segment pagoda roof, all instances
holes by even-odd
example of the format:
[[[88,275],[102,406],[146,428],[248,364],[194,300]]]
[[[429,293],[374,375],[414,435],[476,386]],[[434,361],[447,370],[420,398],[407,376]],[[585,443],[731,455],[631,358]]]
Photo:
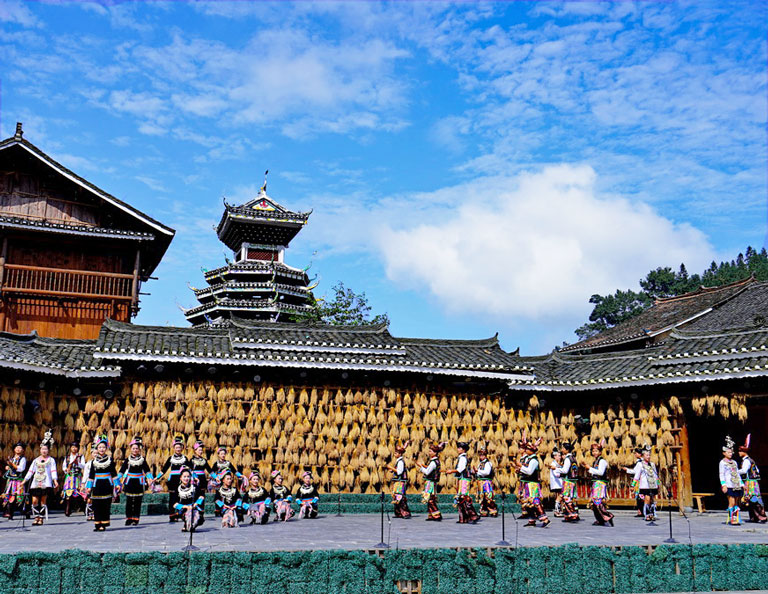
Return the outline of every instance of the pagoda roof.
[[[285,246],[289,243],[307,222],[312,211],[303,213],[290,211],[267,195],[263,187],[257,196],[251,200],[239,206],[231,205],[224,201],[225,210],[216,229],[218,238],[234,251],[237,251],[244,242]]]
[[[502,350],[496,337],[483,340],[429,340],[413,338],[405,339],[393,337],[385,325],[341,326],[288,324],[234,319],[224,328],[180,328],[139,326],[108,320],[103,326],[93,356],[115,363],[120,360],[254,366],[259,367],[409,372],[509,380],[526,376],[528,372],[517,357]]]
[[[291,294],[304,297],[309,296],[311,291],[308,287],[289,285],[279,283],[267,282],[249,282],[227,281],[222,283],[210,286],[200,289],[194,289],[195,296],[199,299],[201,297],[210,297],[218,293],[241,292],[248,292],[252,293],[261,292],[276,292],[280,294]]]
[[[715,287],[702,287],[696,291],[679,296],[656,299],[653,305],[639,314],[594,336],[562,348],[560,352],[603,350],[608,350],[627,347],[636,342],[640,345],[673,329],[690,323],[738,295],[756,282],[753,276],[727,285]]]
[[[127,203],[108,193],[64,166],[23,137],[22,124],[17,122],[15,135],[0,141],[0,153],[12,154],[32,160],[79,187],[95,198],[104,208],[111,209],[117,213],[124,228],[119,225],[114,228],[95,227],[75,224],[70,225],[16,216],[3,216],[0,222],[0,227],[25,229],[78,235],[142,240],[142,262],[140,274],[143,280],[147,279],[158,265],[175,234],[173,229],[161,223]]]
[[[228,275],[251,274],[273,274],[273,273],[307,282],[308,278],[305,271],[301,269],[295,268],[279,262],[253,261],[247,261],[231,262],[224,266],[204,272],[204,278],[209,281],[218,277],[224,277]]]

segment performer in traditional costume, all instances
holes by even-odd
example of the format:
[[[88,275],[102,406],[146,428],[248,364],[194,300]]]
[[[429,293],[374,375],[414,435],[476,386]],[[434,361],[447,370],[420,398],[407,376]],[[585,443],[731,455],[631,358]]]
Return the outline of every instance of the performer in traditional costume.
[[[561,444],[561,448],[564,453],[560,473],[563,478],[562,497],[562,508],[564,517],[563,522],[578,522],[580,519],[576,501],[578,474],[578,466],[573,453],[573,445],[569,442],[565,442]]]
[[[631,484],[631,489],[635,499],[636,511],[636,517],[645,517],[645,500],[643,496],[640,492],[638,482],[634,478],[641,466],[642,450],[638,445],[633,451],[635,458],[635,464],[631,467],[623,467],[626,473],[633,477]]]
[[[562,468],[562,453],[555,447],[552,453],[553,459],[550,465],[549,479],[550,487],[550,491],[554,500],[554,508],[553,515],[556,517],[563,517],[562,508],[562,491],[564,482]]]
[[[91,462],[91,468],[86,487],[91,499],[95,525],[93,531],[105,531],[110,524],[111,505],[115,496],[115,481],[117,477],[117,473],[114,462],[108,451],[108,439],[106,435],[96,437],[96,453]]]
[[[200,441],[196,441],[193,447],[194,454],[189,460],[194,479],[203,492],[207,492],[209,483],[208,479],[208,475],[213,473],[213,470],[205,456],[204,444]]]
[[[295,513],[291,506],[293,498],[288,487],[284,484],[284,480],[279,470],[273,470],[271,474],[272,478],[272,485],[270,497],[272,501],[273,507],[275,514],[275,521],[288,521]]]
[[[215,475],[216,480],[220,481],[225,472],[231,472],[239,481],[243,479],[243,475],[240,471],[232,462],[227,459],[227,448],[224,446],[220,446],[217,450],[217,459],[214,463],[212,469],[212,479]]]
[[[128,458],[124,461],[118,476],[122,491],[126,498],[126,517],[125,526],[138,525],[140,520],[143,497],[148,485],[154,481],[148,464],[142,453],[142,438],[137,436],[130,442],[130,453]]]
[[[318,517],[319,492],[313,481],[313,476],[309,471],[305,471],[301,477],[301,483],[295,491],[294,498],[299,507],[299,519],[306,518],[314,519]]]
[[[541,494],[540,475],[541,465],[536,453],[541,441],[541,437],[535,442],[528,440],[524,434],[519,447],[526,453],[516,467],[520,476],[521,486],[521,506],[524,513],[529,518],[525,527],[535,527],[537,520],[541,522],[541,527],[546,527],[552,522],[546,514],[542,502]]]
[[[637,470],[632,481],[637,483],[639,491],[644,500],[644,516],[646,521],[656,521],[656,500],[659,490],[659,478],[657,469],[654,463],[650,461],[651,453],[651,446],[647,444],[642,449],[642,456],[637,465]]]
[[[65,516],[70,517],[74,507],[78,506],[78,502],[85,504],[82,491],[83,485],[83,477],[85,466],[85,459],[79,451],[80,446],[78,442],[74,441],[70,444],[70,451],[62,462],[62,470],[64,479],[61,496],[61,500],[64,505]]]
[[[587,469],[592,478],[592,483],[590,501],[595,518],[593,525],[605,525],[614,526],[613,521],[614,515],[608,511],[607,505],[608,497],[607,493],[608,467],[608,463],[602,455],[602,451],[604,447],[604,441],[601,439],[601,443],[591,443],[591,454],[594,459],[592,466]]]
[[[93,513],[92,500],[86,486],[92,473],[92,463],[96,453],[96,443],[95,441],[91,443],[90,450],[90,459],[86,462],[83,474],[82,485],[83,483],[83,488],[82,492],[85,503],[85,513],[87,521],[94,521]]]
[[[227,470],[221,476],[221,484],[216,493],[214,501],[217,508],[222,519],[221,524],[223,528],[233,528],[238,526],[239,521],[242,508],[242,500],[239,489],[233,485],[234,481],[234,476],[231,471]]]
[[[14,445],[14,452],[12,456],[6,460],[4,477],[6,481],[2,499],[3,507],[3,515],[9,519],[13,519],[14,512],[18,510],[22,513],[26,513],[25,506],[25,494],[24,477],[26,469],[27,461],[24,455],[24,445],[21,441]]]
[[[744,489],[743,502],[748,507],[750,522],[766,523],[768,520],[761,495],[759,483],[760,479],[760,472],[759,468],[749,454],[751,434],[746,437],[745,443],[739,447],[739,454],[742,459],[740,470],[740,474],[744,484]]]
[[[175,522],[179,520],[178,508],[176,507],[179,486],[180,474],[182,468],[189,467],[189,460],[183,453],[184,443],[184,439],[182,435],[177,435],[172,446],[173,454],[168,458],[155,478],[156,481],[161,478],[167,473],[169,474],[166,484],[169,495],[169,522]]]
[[[174,505],[176,517],[181,518],[183,522],[182,532],[193,531],[200,523],[202,506],[204,505],[204,494],[193,480],[191,470],[187,467],[182,467],[177,474],[178,486],[176,492]]]
[[[32,499],[32,513],[34,517],[33,525],[42,525],[47,514],[47,499],[52,490],[58,487],[58,479],[57,466],[55,460],[49,456],[49,450],[53,443],[52,433],[49,429],[45,434],[39,448],[40,455],[32,461],[24,479],[25,483],[31,480],[29,492]]]
[[[271,499],[269,490],[264,487],[261,483],[261,478],[259,473],[254,471],[249,478],[249,487],[243,495],[243,509],[251,524],[267,524],[271,509]]]
[[[728,525],[740,525],[740,519],[739,502],[743,493],[743,483],[737,462],[733,458],[733,449],[735,444],[730,436],[726,436],[725,440],[725,444],[722,449],[723,453],[723,457],[719,464],[719,476],[722,492],[727,495],[728,507]]]
[[[494,477],[494,468],[487,456],[487,447],[481,446],[478,450],[478,455],[480,460],[475,470],[475,475],[479,483],[479,504],[480,506],[479,515],[483,517],[495,517],[499,514],[495,500],[493,481]]]
[[[394,508],[394,516],[397,518],[407,519],[411,518],[411,513],[408,506],[406,492],[408,479],[406,466],[404,456],[406,450],[410,442],[404,444],[395,446],[394,450],[397,457],[394,466],[388,466],[387,469],[393,473],[392,482],[393,486],[392,497],[392,501]]]
[[[439,455],[445,447],[445,443],[434,444],[434,443],[429,446],[431,456],[426,466],[419,464],[420,469],[424,476],[425,482],[422,499],[428,505],[428,514],[427,521],[442,521],[442,515],[438,507],[437,493],[439,488],[439,481],[441,465],[440,464]]]
[[[457,491],[454,501],[459,513],[459,518],[458,523],[476,523],[479,517],[473,506],[470,494],[470,489],[472,480],[471,469],[468,461],[467,454],[469,447],[468,443],[464,442],[457,442],[457,447],[458,455],[455,469],[446,471],[446,474],[455,474],[458,480]]]

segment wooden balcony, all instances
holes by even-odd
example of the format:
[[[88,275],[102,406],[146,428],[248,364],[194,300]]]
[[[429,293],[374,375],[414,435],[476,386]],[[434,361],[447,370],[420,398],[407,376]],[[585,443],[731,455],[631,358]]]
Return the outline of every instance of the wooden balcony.
[[[44,267],[13,264],[4,264],[0,291],[5,294],[10,293],[41,296],[126,301],[136,301],[136,291],[135,275]]]

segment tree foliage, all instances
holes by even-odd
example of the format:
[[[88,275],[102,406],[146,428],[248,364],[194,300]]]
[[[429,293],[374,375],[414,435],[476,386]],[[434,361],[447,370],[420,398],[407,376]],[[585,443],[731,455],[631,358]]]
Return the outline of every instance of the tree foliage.
[[[365,292],[355,293],[352,289],[347,287],[341,281],[332,287],[333,294],[330,298],[326,297],[316,300],[314,309],[309,313],[293,316],[293,321],[314,324],[347,325],[353,326],[367,324],[389,323],[389,319],[386,313],[374,315],[371,319],[371,312],[372,308],[369,304]]]
[[[637,315],[652,304],[654,299],[679,295],[694,291],[701,287],[714,287],[742,280],[753,274],[757,280],[768,280],[768,253],[764,247],[760,252],[749,246],[744,254],[739,253],[736,259],[718,263],[713,261],[707,269],[700,274],[689,275],[685,264],[681,264],[677,272],[669,267],[660,267],[650,271],[639,283],[641,291],[618,290],[612,295],[593,294],[589,300],[594,306],[588,322],[574,330],[580,341],[591,337]]]

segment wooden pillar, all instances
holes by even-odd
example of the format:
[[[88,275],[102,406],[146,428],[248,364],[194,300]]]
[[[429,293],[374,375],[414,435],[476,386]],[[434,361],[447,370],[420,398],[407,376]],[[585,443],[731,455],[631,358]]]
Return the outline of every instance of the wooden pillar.
[[[689,443],[687,426],[683,417],[680,422],[680,433],[679,431],[680,443],[678,473],[679,480],[678,495],[679,500],[683,506],[692,506],[693,502],[692,493],[693,493]]]
[[[7,236],[2,239],[2,246],[0,249],[0,296],[3,298],[0,302],[0,331],[6,331],[6,311],[8,304],[2,293],[5,268],[7,256],[8,239]]]
[[[132,314],[135,315],[138,313],[139,292],[139,281],[140,259],[140,250],[137,248],[133,273],[132,286],[132,297],[131,306]]]

